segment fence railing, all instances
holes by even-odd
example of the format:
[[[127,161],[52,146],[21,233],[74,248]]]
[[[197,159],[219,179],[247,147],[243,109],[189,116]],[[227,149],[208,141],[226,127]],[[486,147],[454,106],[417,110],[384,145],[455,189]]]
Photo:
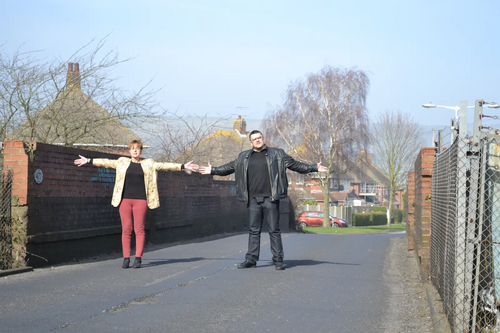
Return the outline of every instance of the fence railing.
[[[465,136],[467,116],[462,105],[460,118],[461,126],[459,135],[454,137],[453,144],[443,151],[438,144],[432,173],[430,278],[441,296],[444,310],[454,333],[469,332],[473,333],[500,332],[500,140],[498,136],[487,133],[476,133],[471,137]],[[476,120],[480,118],[482,104],[476,100]],[[475,122],[474,131],[480,129],[482,125]]]
[[[12,174],[10,169],[2,171],[0,168],[0,270],[3,270],[12,268],[12,229],[11,206]]]

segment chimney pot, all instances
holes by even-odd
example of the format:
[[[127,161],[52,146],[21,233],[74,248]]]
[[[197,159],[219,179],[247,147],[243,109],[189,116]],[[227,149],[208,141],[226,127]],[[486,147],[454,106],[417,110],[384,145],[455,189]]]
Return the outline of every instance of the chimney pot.
[[[81,79],[79,71],[79,64],[77,63],[68,63],[68,70],[66,82],[66,88],[75,87],[81,89]]]
[[[233,121],[233,128],[239,132],[240,134],[245,135],[246,133],[246,121],[239,115],[237,119]]]

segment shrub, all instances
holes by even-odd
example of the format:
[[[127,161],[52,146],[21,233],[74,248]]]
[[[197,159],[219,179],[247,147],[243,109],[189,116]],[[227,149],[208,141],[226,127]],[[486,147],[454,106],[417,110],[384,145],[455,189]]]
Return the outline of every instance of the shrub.
[[[312,199],[307,199],[303,201],[302,204],[303,205],[318,205],[318,202],[316,200]]]

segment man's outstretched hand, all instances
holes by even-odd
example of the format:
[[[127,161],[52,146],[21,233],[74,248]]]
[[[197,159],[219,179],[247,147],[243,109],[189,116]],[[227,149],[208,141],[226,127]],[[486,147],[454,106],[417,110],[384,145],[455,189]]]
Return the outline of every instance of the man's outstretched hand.
[[[328,168],[324,166],[320,165],[323,163],[320,162],[318,163],[317,164],[318,168],[318,172],[328,172]]]
[[[200,166],[198,170],[199,173],[202,174],[211,174],[212,168],[210,164],[210,162],[208,166]]]

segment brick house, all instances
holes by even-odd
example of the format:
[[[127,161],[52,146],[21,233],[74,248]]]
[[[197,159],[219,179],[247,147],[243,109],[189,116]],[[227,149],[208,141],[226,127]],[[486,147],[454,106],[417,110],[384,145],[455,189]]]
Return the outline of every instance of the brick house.
[[[368,156],[365,150],[361,150],[354,166],[346,174],[333,174],[330,180],[329,193],[330,205],[388,205],[388,188],[389,180],[372,164],[372,158]],[[304,198],[314,198],[322,207],[324,199],[324,196],[320,187],[312,178],[303,175],[291,173],[289,182],[291,187],[296,188],[302,188],[309,196],[304,195]],[[396,196],[394,205],[398,206],[401,198],[401,191],[398,196]]]

